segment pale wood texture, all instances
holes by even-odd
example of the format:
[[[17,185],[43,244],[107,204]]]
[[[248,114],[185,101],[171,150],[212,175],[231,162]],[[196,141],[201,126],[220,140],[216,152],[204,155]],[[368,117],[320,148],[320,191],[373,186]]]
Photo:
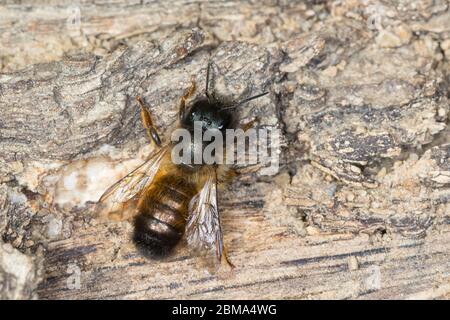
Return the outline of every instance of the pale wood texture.
[[[0,280],[3,298],[82,299],[155,299],[160,298],[213,299],[297,299],[450,298],[450,174],[449,103],[450,11],[448,1],[400,1],[391,4],[379,1],[254,1],[157,1],[153,2],[123,1],[73,5],[60,1],[0,5],[0,110],[0,230],[4,244],[0,248]],[[228,100],[239,100],[267,89],[270,94],[245,106],[239,111],[243,122],[258,116],[261,125],[282,129],[280,172],[272,177],[248,169],[220,193],[225,242],[236,269],[209,270],[183,245],[165,261],[149,261],[138,255],[130,241],[130,223],[104,221],[95,216],[94,202],[107,186],[139,163],[152,149],[141,126],[135,96],[140,94],[149,105],[158,128],[166,140],[175,124],[179,99],[194,75],[202,95],[208,58],[214,62],[214,87],[218,95]],[[29,275],[11,272],[11,260],[26,264]]]

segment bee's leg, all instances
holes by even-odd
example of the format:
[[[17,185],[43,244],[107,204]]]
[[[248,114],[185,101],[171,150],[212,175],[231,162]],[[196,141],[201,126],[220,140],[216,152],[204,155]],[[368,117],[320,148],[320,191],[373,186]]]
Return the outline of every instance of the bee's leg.
[[[223,250],[223,256],[228,265],[233,269],[235,268],[235,266],[231,261],[228,256],[226,247],[224,245]]]
[[[234,177],[239,176],[246,172],[249,173],[257,171],[260,168],[256,165],[249,165],[251,166],[241,167],[235,166],[228,168],[227,176],[229,177],[229,181],[231,181]],[[258,117],[254,117],[253,119],[248,122],[239,125],[239,128],[243,130],[245,132],[247,131],[254,126],[255,123],[259,123],[260,119]],[[237,159],[237,155],[236,152],[233,159]],[[247,157],[250,155],[246,152],[245,157]]]
[[[191,85],[185,92],[180,101],[179,112],[179,119],[181,120],[184,118],[186,110],[186,103],[187,99],[193,95],[196,89],[195,79],[193,75],[191,78]]]
[[[218,187],[222,188],[228,183],[232,182],[234,178],[238,175],[238,173],[236,169],[230,166],[224,165],[218,167],[216,171]],[[226,160],[226,155],[225,158]]]
[[[136,99],[136,100],[140,106],[141,110],[140,114],[143,125],[147,132],[147,134],[151,140],[153,140],[157,146],[161,146],[161,141],[156,128],[153,123],[151,116],[143,101],[139,95]]]
[[[249,129],[253,127],[254,124],[259,122],[259,118],[257,117],[254,118],[250,121],[246,123],[240,125],[240,128],[245,132]]]
[[[208,99],[208,100],[210,103],[213,98],[215,101],[215,97],[211,97],[210,93],[209,92],[210,73],[211,65],[211,61],[208,61],[206,77],[205,94]]]

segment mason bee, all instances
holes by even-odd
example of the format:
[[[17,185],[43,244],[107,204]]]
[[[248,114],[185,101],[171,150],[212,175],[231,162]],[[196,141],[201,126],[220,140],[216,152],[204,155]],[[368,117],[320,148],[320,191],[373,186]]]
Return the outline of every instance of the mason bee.
[[[212,254],[219,263],[224,259],[231,267],[223,242],[222,230],[217,200],[217,184],[229,182],[234,173],[232,166],[224,164],[207,164],[203,162],[199,164],[183,163],[175,164],[171,158],[171,150],[174,146],[173,141],[163,145],[147,108],[141,98],[137,97],[142,122],[150,139],[156,144],[157,150],[150,155],[145,162],[107,189],[99,200],[99,204],[111,202],[112,206],[107,213],[120,219],[132,218],[134,223],[133,242],[140,253],[149,258],[158,258],[168,255],[185,234],[189,247],[198,251]],[[252,126],[253,121],[242,125],[238,124],[235,110],[237,106],[267,94],[267,92],[253,96],[237,103],[228,104],[220,101],[208,92],[211,64],[207,64],[205,94],[187,106],[187,100],[195,93],[196,87],[195,81],[191,79],[191,84],[182,97],[179,104],[179,128],[184,128],[190,132],[194,131],[194,122],[200,123],[203,131],[210,129],[220,130],[222,134],[228,129],[241,128],[245,131]],[[188,150],[192,153],[196,150],[202,151],[206,147],[191,140]]]

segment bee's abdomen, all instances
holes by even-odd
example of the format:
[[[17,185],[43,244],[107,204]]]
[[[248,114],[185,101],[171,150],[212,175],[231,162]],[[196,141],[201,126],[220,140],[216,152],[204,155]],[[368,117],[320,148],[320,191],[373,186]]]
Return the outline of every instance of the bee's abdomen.
[[[172,176],[168,176],[158,179],[142,198],[138,208],[139,212],[134,221],[134,231],[133,240],[138,250],[145,256],[153,258],[163,257],[170,253],[171,251],[180,240],[183,235],[185,228],[189,201],[192,197],[194,188],[183,178]]]

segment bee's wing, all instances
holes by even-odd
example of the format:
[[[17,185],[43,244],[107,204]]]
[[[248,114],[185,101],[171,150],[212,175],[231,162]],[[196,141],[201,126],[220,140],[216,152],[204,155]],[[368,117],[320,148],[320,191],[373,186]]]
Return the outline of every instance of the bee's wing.
[[[186,238],[189,246],[195,250],[205,253],[212,252],[220,263],[224,251],[221,224],[217,201],[217,180],[215,171],[211,170],[212,171],[203,187],[197,195],[193,197],[189,204],[189,217],[186,228]],[[231,265],[231,264],[225,254],[226,261]]]
[[[132,202],[138,198],[139,194],[151,184],[160,167],[163,158],[167,150],[167,147],[159,150],[151,154],[144,163],[139,166],[107,189],[100,198],[98,202],[99,207],[102,209],[102,213],[111,213],[123,210],[127,203]]]

